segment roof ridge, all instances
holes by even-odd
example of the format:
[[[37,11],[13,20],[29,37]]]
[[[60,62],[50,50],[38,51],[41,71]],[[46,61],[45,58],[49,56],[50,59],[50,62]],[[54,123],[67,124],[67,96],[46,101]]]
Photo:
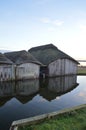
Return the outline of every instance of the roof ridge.
[[[43,50],[51,48],[54,49],[59,49],[51,43],[49,44],[43,45],[35,47],[33,47],[27,51],[33,51],[33,50],[37,51],[38,49]]]
[[[22,51],[17,51],[6,53],[5,52],[6,57],[7,57],[15,63],[18,64],[30,62],[33,62],[37,64],[41,64],[31,53],[25,50],[20,50]]]

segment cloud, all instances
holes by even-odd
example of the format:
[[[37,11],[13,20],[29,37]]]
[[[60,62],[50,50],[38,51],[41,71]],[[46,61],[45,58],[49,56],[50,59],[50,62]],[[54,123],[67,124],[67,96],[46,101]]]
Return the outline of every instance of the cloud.
[[[46,17],[45,18],[41,18],[40,20],[42,23],[49,24],[56,26],[62,26],[64,23],[64,21],[56,19],[57,20],[52,20]]]
[[[54,25],[59,26],[60,26],[65,22],[58,20],[54,20],[56,21],[52,21]]]

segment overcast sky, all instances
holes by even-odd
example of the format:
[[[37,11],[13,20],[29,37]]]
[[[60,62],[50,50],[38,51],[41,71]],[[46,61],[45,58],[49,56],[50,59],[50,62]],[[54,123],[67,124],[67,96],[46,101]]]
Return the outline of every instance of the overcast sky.
[[[14,50],[27,50],[31,48],[32,47],[52,43],[56,46],[61,50],[65,52],[71,56],[75,58],[86,58],[86,0],[0,0],[0,49],[16,51]]]

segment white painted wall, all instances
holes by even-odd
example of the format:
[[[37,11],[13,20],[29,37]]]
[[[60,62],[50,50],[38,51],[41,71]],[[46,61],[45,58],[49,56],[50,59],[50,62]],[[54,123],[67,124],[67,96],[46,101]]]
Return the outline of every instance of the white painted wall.
[[[49,76],[53,76],[60,75],[61,71],[61,60],[59,59],[49,64],[48,69],[49,67]]]
[[[68,59],[65,59],[65,74],[76,74],[77,72],[77,64],[74,62]]]
[[[4,65],[0,65],[0,81],[5,81],[14,80],[15,78],[15,72],[14,74],[15,70],[14,65],[10,65],[2,64]]]
[[[25,64],[18,65],[16,68],[16,79],[26,79],[35,78],[39,78],[39,76],[40,66],[34,63],[23,63]]]
[[[49,67],[49,75],[50,77],[54,76],[67,75],[72,74],[76,74],[77,72],[77,64],[71,60],[69,59],[59,59],[49,64],[48,69]]]

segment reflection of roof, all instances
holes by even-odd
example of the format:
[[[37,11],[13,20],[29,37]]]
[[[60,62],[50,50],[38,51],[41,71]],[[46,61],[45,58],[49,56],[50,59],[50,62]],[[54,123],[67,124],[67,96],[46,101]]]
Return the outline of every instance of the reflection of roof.
[[[41,96],[45,99],[49,101],[51,101],[55,99],[57,99],[55,98],[59,95],[56,93],[52,92],[47,89],[49,88],[41,88],[39,92],[40,96]]]
[[[36,47],[30,49],[29,52],[38,60],[42,63],[42,64],[47,65],[54,61],[58,59],[68,59],[72,60],[78,64],[78,62],[74,59],[60,50],[55,46],[52,44],[47,44],[49,45],[45,45]]]
[[[13,97],[10,96],[6,97],[8,96],[4,97],[0,97],[0,107],[4,105],[6,104],[4,103],[6,103]]]
[[[16,98],[17,100],[23,104],[25,104],[33,99],[37,94],[38,93],[34,93],[34,94],[26,96],[17,95]]]
[[[31,54],[24,50],[21,51],[18,51],[5,53],[5,56],[15,63],[15,64],[19,64],[26,63],[30,62],[38,64],[42,64],[36,60]]]
[[[8,59],[4,54],[0,53],[0,64],[13,64],[13,62]]]

